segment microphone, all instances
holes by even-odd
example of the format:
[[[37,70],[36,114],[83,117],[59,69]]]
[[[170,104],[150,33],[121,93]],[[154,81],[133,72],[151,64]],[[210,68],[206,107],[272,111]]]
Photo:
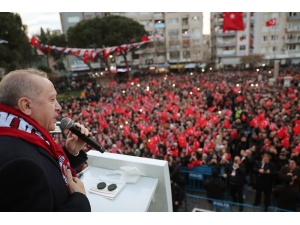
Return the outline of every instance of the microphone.
[[[69,118],[66,118],[66,117],[61,120],[61,126],[63,129],[66,128],[70,130],[73,133],[78,136],[78,137],[96,150],[101,151],[99,152],[104,153],[104,151],[100,145],[100,144],[95,141],[92,137],[88,137],[81,133],[80,129],[74,124],[74,121]]]

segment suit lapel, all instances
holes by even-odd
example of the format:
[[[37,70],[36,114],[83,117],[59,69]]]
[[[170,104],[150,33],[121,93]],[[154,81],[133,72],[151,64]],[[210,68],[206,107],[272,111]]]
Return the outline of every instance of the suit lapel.
[[[46,150],[40,147],[38,147],[39,152],[55,164],[60,171],[60,167],[58,161],[53,158]]]

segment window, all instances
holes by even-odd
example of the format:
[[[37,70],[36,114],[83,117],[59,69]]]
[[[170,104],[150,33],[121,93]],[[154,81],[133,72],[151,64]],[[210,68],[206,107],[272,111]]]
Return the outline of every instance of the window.
[[[145,26],[152,26],[153,25],[152,21],[148,20],[146,21],[142,21],[139,23]]]
[[[296,45],[288,45],[288,50],[296,50]]]
[[[267,50],[267,48],[266,47],[262,47],[261,49],[261,53],[265,53]]]
[[[178,35],[179,34],[179,30],[177,29],[175,30],[169,30],[169,35]]]
[[[200,50],[193,50],[192,53],[194,55],[200,55]]]
[[[271,13],[271,18],[279,18],[280,16],[280,12],[275,12]]]
[[[77,16],[73,16],[75,17],[68,17],[68,23],[76,23],[80,21],[80,18]]]
[[[280,12],[274,12],[270,13],[265,13],[264,12],[263,17],[265,21],[270,19],[273,18],[279,18],[280,16]]]
[[[245,50],[245,48],[246,50],[245,45],[240,45],[239,48],[239,50]]]
[[[170,58],[173,59],[179,59],[180,55],[180,52],[178,51],[173,51],[175,52],[170,52]]]
[[[179,51],[180,49],[180,44],[176,44],[174,45],[170,45],[169,47],[169,51]]]
[[[169,35],[170,39],[178,39],[179,31],[180,30],[169,30]]]
[[[289,12],[289,16],[291,17],[295,17],[300,16],[300,13],[298,12]]]
[[[274,46],[269,49],[274,52],[277,51],[277,46]]]
[[[198,28],[194,28],[193,30],[192,28],[192,33],[195,34],[200,34],[200,29]]]
[[[171,18],[169,19],[168,20],[168,24],[178,24],[179,23],[179,19],[177,18]]]
[[[183,58],[190,58],[190,51],[183,51]]]
[[[151,13],[149,12],[140,12],[140,15],[149,15]]]
[[[200,40],[192,40],[192,45],[200,45]]]
[[[264,13],[263,15],[263,19],[266,20],[270,19],[269,18],[269,13]]]
[[[195,23],[199,23],[200,20],[198,16],[194,16],[193,18],[192,16],[192,22]]]
[[[190,40],[183,40],[182,44],[183,48],[190,48]]]
[[[182,18],[182,25],[188,25],[188,18]]]
[[[263,40],[264,42],[268,41],[268,36],[263,36]]]
[[[279,36],[277,35],[271,35],[271,40],[273,41],[277,41],[279,38]]]
[[[131,17],[136,16],[137,13],[135,12],[127,12],[127,16]]]
[[[280,29],[280,28],[279,24],[275,24],[277,25],[271,27],[271,30],[276,30],[276,31]]]

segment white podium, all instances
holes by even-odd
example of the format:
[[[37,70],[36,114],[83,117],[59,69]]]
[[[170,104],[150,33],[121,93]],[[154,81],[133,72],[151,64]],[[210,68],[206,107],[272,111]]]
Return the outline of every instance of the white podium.
[[[108,153],[99,153],[101,152],[91,150],[87,153],[88,157],[88,162],[89,167],[82,172],[84,174],[79,178],[85,185],[87,196],[91,205],[92,212],[172,212],[172,200],[170,182],[169,170],[167,161],[144,158],[139,157]],[[123,166],[137,167],[147,177],[140,177],[136,183],[132,184],[128,184],[119,192],[115,198],[111,200],[90,192],[89,190],[99,176],[104,176],[110,179],[118,179],[122,175],[107,176],[106,172],[114,170],[119,170]]]

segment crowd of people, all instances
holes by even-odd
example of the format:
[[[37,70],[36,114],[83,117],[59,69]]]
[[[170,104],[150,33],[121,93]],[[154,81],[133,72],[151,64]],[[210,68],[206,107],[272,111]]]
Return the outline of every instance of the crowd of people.
[[[164,160],[168,160],[170,171],[171,181],[184,190],[184,180],[180,175],[179,166],[187,167],[191,170],[198,166],[213,166],[228,184],[233,201],[240,203],[246,198],[249,185],[256,189],[256,195],[253,204],[260,205],[262,191],[264,195],[264,206],[265,212],[269,206],[272,192],[282,208],[296,211],[297,203],[300,199],[300,171],[298,167],[300,163],[300,102],[299,98],[300,84],[300,70],[289,68],[281,71],[274,82],[270,82],[269,78],[273,77],[273,72],[266,71],[260,72],[235,71],[179,74],[170,73],[155,77],[147,76],[140,78],[135,78],[126,82],[113,81],[106,85],[98,85],[90,82],[86,83],[80,97],[76,96],[60,103],[62,109],[60,116],[69,118],[84,125],[94,134],[94,138],[109,152],[113,153]],[[64,130],[62,135],[54,135],[55,142],[63,142],[68,131]],[[290,85],[283,84],[286,76],[292,77]],[[282,197],[283,192],[289,192],[289,199]],[[284,189],[279,185],[288,185]],[[89,151],[89,145],[84,150]]]

